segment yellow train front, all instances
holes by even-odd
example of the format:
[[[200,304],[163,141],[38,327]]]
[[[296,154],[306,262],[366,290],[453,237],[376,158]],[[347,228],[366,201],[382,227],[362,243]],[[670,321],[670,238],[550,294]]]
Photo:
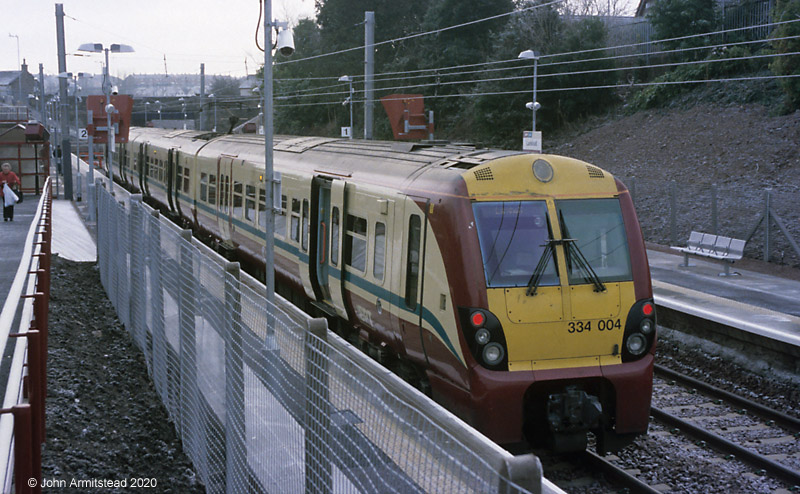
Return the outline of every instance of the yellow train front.
[[[650,276],[643,238],[628,190],[607,172],[579,160],[547,155],[519,155],[501,158],[462,173],[464,191],[442,200],[442,209],[450,207],[453,224],[442,228],[457,233],[448,239],[439,236],[445,260],[459,320],[469,375],[469,396],[463,396],[433,375],[432,388],[453,391],[449,396],[437,397],[498,443],[520,442],[522,432],[530,443],[564,452],[585,449],[589,430],[596,435],[598,451],[614,451],[647,430],[652,389],[652,374],[656,324]]]

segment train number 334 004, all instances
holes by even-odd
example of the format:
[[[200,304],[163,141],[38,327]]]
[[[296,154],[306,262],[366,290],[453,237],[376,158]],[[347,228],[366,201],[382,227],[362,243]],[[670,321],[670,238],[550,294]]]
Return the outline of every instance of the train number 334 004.
[[[571,333],[577,333],[588,332],[595,328],[600,331],[610,331],[616,329],[621,329],[621,324],[620,319],[608,319],[606,320],[602,319],[597,321],[575,321],[567,323],[569,327],[568,332]]]

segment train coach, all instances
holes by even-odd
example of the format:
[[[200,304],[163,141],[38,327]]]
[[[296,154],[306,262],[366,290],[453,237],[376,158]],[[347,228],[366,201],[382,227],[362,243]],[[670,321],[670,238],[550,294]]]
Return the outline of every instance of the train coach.
[[[614,451],[648,429],[656,333],[654,305],[645,247],[631,197],[624,185],[606,171],[584,162],[560,156],[482,149],[464,145],[435,145],[306,137],[275,137],[275,291],[311,313],[324,316],[336,330],[499,444],[526,443],[565,452],[584,449],[590,432],[595,435],[598,451]],[[266,221],[263,137],[139,128],[131,130],[129,142],[120,146],[120,179],[177,217],[215,238],[220,249],[263,275],[263,238]]]

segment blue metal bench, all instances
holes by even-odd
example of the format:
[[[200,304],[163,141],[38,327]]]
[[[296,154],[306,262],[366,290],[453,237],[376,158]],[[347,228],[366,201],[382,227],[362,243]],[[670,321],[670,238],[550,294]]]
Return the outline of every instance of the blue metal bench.
[[[740,260],[743,256],[746,241],[722,236],[692,231],[685,247],[670,247],[684,254],[684,262],[679,266],[686,267],[690,266],[689,261],[689,255],[693,255],[723,261],[724,265],[724,272],[719,275],[724,276],[739,275],[739,273],[729,271],[730,267],[736,260]]]

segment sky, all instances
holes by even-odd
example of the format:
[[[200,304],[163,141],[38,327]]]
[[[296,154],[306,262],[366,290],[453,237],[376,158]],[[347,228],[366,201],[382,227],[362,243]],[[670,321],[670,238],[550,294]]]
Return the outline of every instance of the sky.
[[[254,73],[263,63],[264,55],[256,46],[254,39],[259,17],[259,1],[253,0],[62,0],[65,16],[64,21],[68,72],[102,73],[103,53],[81,53],[76,50],[82,43],[101,43],[106,47],[116,42],[134,47],[135,53],[110,54],[110,73],[121,78],[131,74],[167,73],[171,74],[200,73],[200,63],[205,63],[205,73],[238,77]],[[0,70],[17,70],[17,37],[19,41],[19,59],[27,61],[29,73],[38,74],[38,66],[42,62],[46,74],[58,73],[55,8],[56,2],[44,0],[0,0]],[[273,18],[295,24],[300,18],[314,18],[314,0],[272,0]],[[263,46],[263,20],[258,28],[259,44]]]

